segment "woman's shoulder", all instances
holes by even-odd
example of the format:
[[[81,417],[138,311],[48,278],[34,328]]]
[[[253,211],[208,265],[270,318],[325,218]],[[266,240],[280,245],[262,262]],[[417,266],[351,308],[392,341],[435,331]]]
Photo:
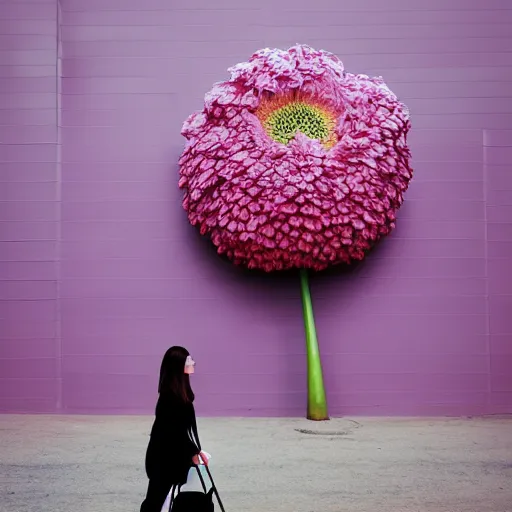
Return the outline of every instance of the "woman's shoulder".
[[[193,423],[195,415],[194,406],[190,403],[185,403],[176,397],[171,396],[164,394],[166,395],[160,395],[156,407],[155,413],[156,421],[183,421],[187,424]]]

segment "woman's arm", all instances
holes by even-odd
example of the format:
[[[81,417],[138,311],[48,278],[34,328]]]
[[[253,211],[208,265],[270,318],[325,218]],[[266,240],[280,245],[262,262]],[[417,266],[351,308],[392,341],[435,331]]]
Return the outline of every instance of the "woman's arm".
[[[202,450],[199,438],[195,410],[195,409],[192,403],[192,433],[194,437],[195,444],[196,444],[200,451]]]
[[[199,454],[201,450],[190,436],[189,432],[193,431],[195,422],[195,416],[193,406],[181,403],[176,400],[169,397],[161,397],[157,406],[157,414],[162,421],[165,435],[169,441],[169,446],[174,456],[190,463],[193,456]]]

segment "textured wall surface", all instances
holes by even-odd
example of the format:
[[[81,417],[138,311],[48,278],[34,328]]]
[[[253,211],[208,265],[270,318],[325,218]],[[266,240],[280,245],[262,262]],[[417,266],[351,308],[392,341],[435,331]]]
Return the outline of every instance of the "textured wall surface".
[[[55,1],[30,3],[11,0],[0,2],[0,410],[47,411],[55,410],[60,402],[60,346],[58,296],[59,181],[58,124],[58,69],[57,5]]]
[[[298,280],[294,276],[261,278],[240,272],[218,258],[188,225],[180,204],[176,163],[184,142],[179,133],[184,117],[202,105],[202,98],[213,82],[227,78],[226,68],[263,47],[288,47],[298,42],[338,53],[349,71],[381,75],[412,110],[413,130],[410,137],[416,174],[401,212],[396,232],[363,264],[349,273],[334,272],[315,277],[312,288],[331,414],[468,414],[512,412],[512,173],[512,5],[509,0],[366,0],[270,1],[247,3],[234,0],[61,0],[62,77],[60,81],[56,1],[0,1],[0,241],[0,410],[90,412],[150,411],[153,407],[160,357],[169,344],[187,345],[199,363],[194,381],[200,414],[301,415],[305,412],[305,355]]]

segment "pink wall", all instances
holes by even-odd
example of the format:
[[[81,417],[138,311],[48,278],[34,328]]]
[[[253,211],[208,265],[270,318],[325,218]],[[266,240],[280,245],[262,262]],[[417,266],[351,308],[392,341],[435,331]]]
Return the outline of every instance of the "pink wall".
[[[236,0],[61,0],[62,80],[58,80],[57,14],[56,1],[0,1],[0,214],[0,411],[132,412],[152,410],[159,360],[169,343],[187,344],[199,362],[195,383],[201,414],[303,415],[305,408],[305,358],[298,282],[293,276],[258,278],[241,273],[217,258],[188,225],[180,206],[176,162],[183,145],[179,127],[188,113],[201,107],[202,97],[213,82],[226,78],[226,68],[265,46],[287,47],[299,41],[338,53],[349,71],[381,74],[412,110],[414,127],[411,137],[416,173],[394,235],[352,274],[331,273],[314,278],[313,292],[332,414],[471,414],[512,412],[512,173],[512,6],[509,0],[386,0],[329,0],[313,2],[284,0],[247,3]]]
[[[31,3],[10,0],[0,2],[0,359],[0,410],[53,411],[59,402],[60,376],[58,304],[58,265],[59,199],[57,79],[57,10],[55,1]]]

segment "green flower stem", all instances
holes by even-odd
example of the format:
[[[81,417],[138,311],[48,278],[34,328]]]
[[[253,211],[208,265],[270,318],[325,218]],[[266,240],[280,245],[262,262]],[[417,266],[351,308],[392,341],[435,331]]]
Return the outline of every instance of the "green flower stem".
[[[301,268],[300,275],[302,303],[306,337],[307,359],[308,385],[308,396],[307,419],[319,421],[329,419],[326,396],[325,392],[320,354],[319,349],[314,318],[313,308],[309,286],[308,271]]]

